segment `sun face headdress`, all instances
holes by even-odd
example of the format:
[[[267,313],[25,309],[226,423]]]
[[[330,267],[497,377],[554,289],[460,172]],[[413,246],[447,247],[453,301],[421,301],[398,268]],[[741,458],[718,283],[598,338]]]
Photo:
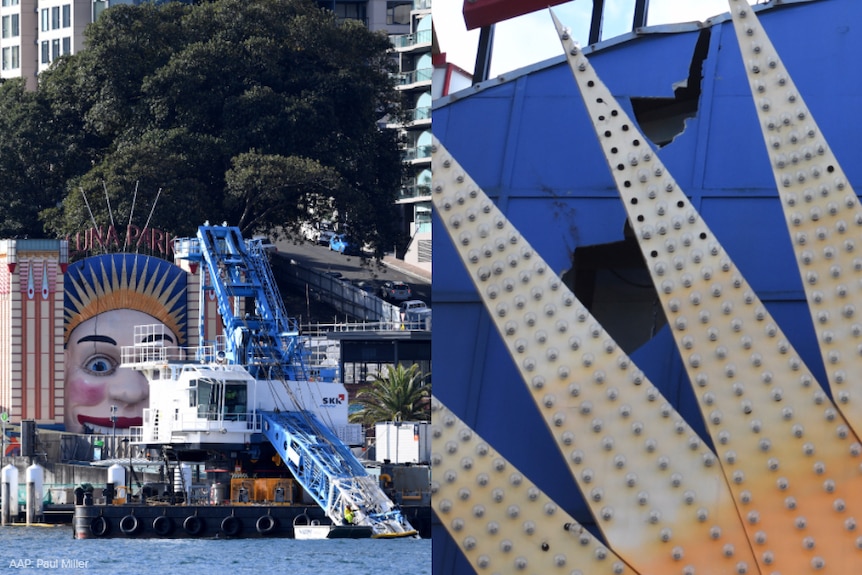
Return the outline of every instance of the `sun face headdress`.
[[[83,322],[104,312],[123,309],[130,309],[142,312],[165,324],[179,338],[178,345],[184,345],[186,338],[186,272],[167,261],[154,257],[131,254],[106,254],[88,258],[70,265],[65,276],[64,321],[64,343],[68,343],[71,332]]]

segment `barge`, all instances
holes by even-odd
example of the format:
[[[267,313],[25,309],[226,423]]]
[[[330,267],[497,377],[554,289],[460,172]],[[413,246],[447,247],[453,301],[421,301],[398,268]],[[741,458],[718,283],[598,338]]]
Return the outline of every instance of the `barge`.
[[[131,428],[132,445],[145,455],[145,461],[160,468],[165,481],[141,490],[135,499],[123,492],[128,479],[119,461],[108,469],[108,486],[103,493],[78,492],[73,519],[75,537],[294,537],[294,522],[303,516],[310,523],[331,525],[330,537],[400,538],[420,535],[402,508],[395,504],[348,447],[361,444],[361,426],[347,423],[347,392],[343,384],[309,377],[296,324],[288,318],[274,281],[262,239],[244,240],[237,227],[203,225],[195,237],[174,240],[174,257],[202,270],[200,305],[215,298],[222,326],[220,335],[208,342],[202,317],[198,347],[174,346],[163,325],[134,326],[133,346],[122,347],[122,366],[143,373],[149,386],[150,406],[143,411],[143,425]]]

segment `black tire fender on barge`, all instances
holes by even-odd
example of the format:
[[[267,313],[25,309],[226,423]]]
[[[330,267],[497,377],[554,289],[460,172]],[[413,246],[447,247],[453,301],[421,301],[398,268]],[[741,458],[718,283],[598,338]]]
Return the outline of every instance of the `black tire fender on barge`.
[[[222,520],[221,525],[221,529],[224,534],[230,537],[235,536],[240,532],[241,526],[241,522],[237,517],[233,515],[229,515]]]
[[[187,533],[192,536],[196,536],[200,534],[204,529],[205,525],[203,519],[196,515],[191,515],[184,520],[183,526]]]
[[[174,523],[172,519],[164,515],[162,515],[157,517],[153,520],[152,527],[156,534],[163,537],[171,534],[174,529]]]
[[[135,534],[138,530],[140,526],[140,523],[137,517],[133,514],[129,514],[120,519],[119,525],[120,531],[125,535],[130,536]]]
[[[93,535],[97,537],[101,537],[106,535],[110,530],[110,523],[106,517],[100,515],[92,519],[90,523],[90,530]]]
[[[262,535],[266,535],[272,532],[276,528],[277,524],[277,521],[272,515],[268,514],[262,516],[257,519],[256,524],[256,529],[258,533]]]

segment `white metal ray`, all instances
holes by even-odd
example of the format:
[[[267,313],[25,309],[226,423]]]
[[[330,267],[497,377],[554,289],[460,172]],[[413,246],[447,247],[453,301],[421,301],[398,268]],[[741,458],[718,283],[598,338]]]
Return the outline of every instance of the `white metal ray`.
[[[432,398],[432,489],[433,506],[442,523],[476,571],[480,573],[528,573],[538,575],[568,575],[575,573],[594,575],[638,575],[628,565],[535,486],[524,475],[447,408],[436,398]]]
[[[731,15],[791,239],[797,260],[833,397],[852,425],[862,430],[862,322],[857,307],[862,297],[862,255],[859,235],[862,228],[862,211],[857,196],[754,11],[744,0],[729,0]]]
[[[845,521],[862,517],[859,458],[862,448],[841,413],[836,409],[677,183],[559,22],[552,14],[572,69],[652,277],[706,421],[763,571],[788,572],[803,562],[813,569],[828,562],[862,565],[857,536]]]
[[[568,464],[610,547],[636,570],[645,573],[679,574],[752,573],[757,568],[729,489],[712,452],[576,298],[435,137],[434,141],[432,200],[509,352]]]

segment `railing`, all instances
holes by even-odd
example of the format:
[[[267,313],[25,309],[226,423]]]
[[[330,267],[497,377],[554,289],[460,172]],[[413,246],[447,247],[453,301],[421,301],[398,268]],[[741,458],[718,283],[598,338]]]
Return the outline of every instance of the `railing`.
[[[234,433],[241,432],[261,432],[261,421],[259,412],[247,412],[222,414],[221,412],[203,409],[193,416],[181,413],[176,413],[159,421],[158,425],[150,425],[148,434],[144,434],[143,427],[131,427],[131,437],[133,443],[168,443],[172,441],[171,435],[193,432],[207,432],[220,433],[224,430]],[[155,410],[148,408],[144,408],[144,421],[153,421]]]
[[[406,111],[404,121],[407,122],[415,122],[431,120],[432,116],[432,110],[430,106],[422,106]]]
[[[314,298],[331,306],[339,312],[346,314],[361,321],[394,321],[398,319],[398,308],[357,287],[326,274],[302,266],[294,262],[290,261],[284,277],[292,284],[304,290],[308,288]]]
[[[199,256],[201,255],[201,251],[200,242],[195,238],[190,238],[175,238],[173,241],[173,250],[176,255],[180,257]]]
[[[432,35],[431,30],[422,30],[417,32],[393,37],[393,45],[397,48],[407,48],[421,44],[428,44],[432,42]]]
[[[424,68],[406,72],[403,72],[398,75],[400,83],[403,86],[425,81],[431,81],[433,73],[433,68]]]
[[[430,144],[425,146],[419,146],[411,148],[406,148],[402,150],[402,161],[409,161],[423,159],[429,159],[432,157]]]
[[[219,431],[224,428],[226,424],[232,424],[228,431],[260,431],[261,422],[259,413],[255,412],[224,413],[214,410],[201,409],[200,405],[197,416],[189,417],[183,414],[175,414],[172,431],[180,433],[190,431]]]
[[[309,335],[324,335],[328,333],[376,332],[381,331],[424,331],[431,328],[424,319],[409,319],[403,320],[399,319],[388,321],[371,321],[342,323],[320,324],[309,324],[303,327],[303,333]]]
[[[170,346],[166,347],[156,346],[122,346],[121,351],[121,364],[159,364],[171,362],[196,362],[200,360],[215,361],[214,350],[211,346],[197,347],[184,347]]]
[[[430,197],[430,185],[413,185],[411,186],[403,186],[399,193],[399,199],[407,199],[423,197]]]

